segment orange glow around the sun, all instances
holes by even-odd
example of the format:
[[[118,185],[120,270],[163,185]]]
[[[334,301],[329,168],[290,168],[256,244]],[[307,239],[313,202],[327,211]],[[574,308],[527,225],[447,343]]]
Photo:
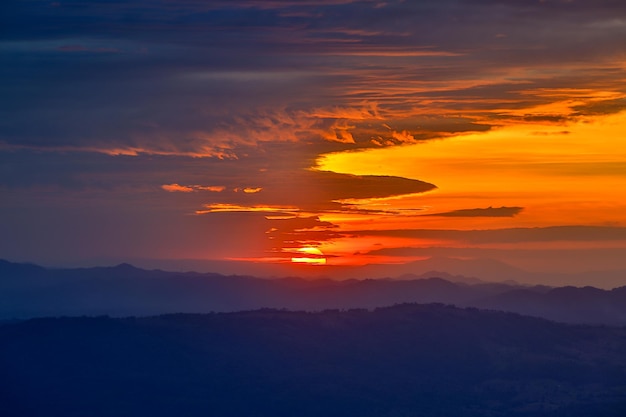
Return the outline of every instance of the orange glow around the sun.
[[[309,219],[310,223],[294,221],[293,229],[267,228],[273,257],[255,259],[260,262],[287,263],[302,265],[325,265],[329,270],[339,266],[406,263],[450,253],[470,253],[504,257],[505,252],[596,249],[600,247],[623,249],[623,243],[614,240],[570,242],[548,236],[538,243],[525,241],[479,242],[466,241],[462,232],[474,231],[530,229],[577,225],[625,227],[626,197],[620,191],[626,189],[626,149],[622,143],[626,133],[626,111],[607,114],[576,115],[574,109],[582,103],[578,95],[622,100],[623,95],[599,92],[559,90],[541,90],[538,94],[563,94],[572,96],[550,104],[499,112],[513,118],[484,132],[474,131],[456,135],[442,135],[440,139],[418,140],[407,132],[402,139],[393,131],[394,136],[403,145],[341,151],[319,155],[311,169],[358,176],[387,176],[426,181],[437,186],[434,190],[377,197],[375,191],[370,198],[340,198],[341,192],[332,201],[300,206],[272,205],[260,199],[250,206],[240,202],[207,204],[197,214],[224,212],[253,212],[262,214],[270,221]],[[362,113],[348,115],[353,119],[384,120],[375,107]],[[193,187],[175,183],[162,186],[165,191],[187,192]],[[567,121],[541,122],[543,115],[568,115]],[[255,194],[263,188],[244,188],[243,193]],[[523,121],[525,115],[538,116],[540,121]],[[429,231],[441,231],[434,238]],[[519,261],[511,255],[512,263]]]
[[[294,263],[314,265],[326,265],[326,259],[323,253],[319,249],[312,247],[304,247],[296,249],[296,252],[300,253],[304,256],[291,257],[291,262]]]

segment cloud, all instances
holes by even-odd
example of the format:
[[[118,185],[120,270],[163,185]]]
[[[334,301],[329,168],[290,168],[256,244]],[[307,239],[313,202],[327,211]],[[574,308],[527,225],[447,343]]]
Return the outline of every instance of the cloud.
[[[271,223],[275,231],[299,231],[317,229],[317,230],[332,228],[337,228],[338,226],[330,222],[320,220],[318,216],[304,216],[302,217],[295,217],[285,218],[271,219]]]
[[[427,214],[425,216],[454,217],[513,217],[521,212],[524,208],[520,207],[501,207],[497,208],[490,207],[486,208],[462,209],[439,213]]]
[[[381,198],[426,192],[437,188],[432,184],[417,180],[391,176],[359,175],[343,174],[325,171],[305,170],[291,172],[288,176],[278,172],[269,172],[265,180],[269,182],[264,187],[264,198],[270,201],[290,202],[302,208],[303,211],[317,212],[322,211],[356,211],[350,202],[343,203],[344,200],[358,199]]]
[[[201,209],[200,213],[213,212],[217,207],[221,211],[228,211],[231,207],[233,211],[241,211],[247,208],[256,212],[261,207],[266,207],[273,211],[280,212],[280,207],[294,208],[304,213],[336,212],[357,213],[386,213],[386,211],[361,209],[354,203],[361,199],[384,198],[427,192],[436,189],[435,185],[417,180],[391,176],[353,175],[299,168],[287,169],[272,169],[254,172],[254,180],[258,187],[245,187],[237,186],[232,188],[232,193],[223,192],[216,196],[213,202],[207,203],[209,210]],[[238,182],[244,180],[233,177],[229,182]],[[195,186],[186,186],[191,189]]]
[[[268,213],[269,216],[274,215],[283,215],[291,212],[296,213],[300,210],[297,207],[261,205],[249,205],[245,206],[241,205],[224,203],[205,204],[205,210],[200,210],[196,211],[196,214],[218,213],[222,212],[227,213],[231,212],[238,213],[243,213],[247,212],[254,213]]]
[[[577,115],[603,115],[617,113],[626,110],[626,97],[622,97],[620,98],[605,100],[595,101],[591,103],[572,107],[577,113]]]
[[[269,218],[270,229],[266,232],[268,237],[271,241],[273,251],[278,252],[282,252],[284,247],[300,247],[308,245],[318,246],[321,242],[344,236],[337,232],[332,232],[339,227],[331,222],[321,221],[318,216],[295,216],[286,218]]]
[[[12,102],[4,105],[0,138],[6,145],[65,151],[73,149],[111,153],[227,157],[241,156],[241,148],[267,141],[331,141],[345,148],[397,145],[466,131],[485,130],[509,121],[564,123],[571,117],[602,114],[624,108],[618,97],[599,104],[593,91],[624,93],[622,43],[626,30],[621,22],[624,6],[607,0],[586,7],[582,2],[526,2],[460,1],[390,2],[348,1],[322,2],[167,2],[122,0],[117,2],[72,2],[74,6],[40,7],[33,2],[6,1],[2,5],[3,51],[13,67],[0,70],[0,85]],[[524,109],[552,103],[556,100],[572,100],[572,113],[524,113]],[[560,98],[540,92],[547,87],[562,89]],[[73,52],[52,58],[49,54],[59,50]],[[33,86],[28,91],[19,88],[20,84]],[[50,107],[48,97],[59,98]],[[572,90],[587,91],[586,97]],[[32,65],[33,59],[46,65]],[[390,132],[383,123],[395,127]]]
[[[351,231],[350,234],[354,236],[383,236],[398,237],[455,242],[460,242],[468,244],[488,244],[546,242],[588,242],[611,241],[626,241],[626,227],[598,226],[552,226],[550,227],[520,228],[488,229],[484,230],[438,230],[420,229],[374,230]]]
[[[392,137],[401,143],[416,143],[416,140],[414,136],[404,129],[403,131],[399,132],[393,131],[392,133]]]
[[[175,184],[165,184],[161,186],[162,189],[169,192],[184,192],[188,193],[198,191],[221,192],[225,190],[225,186],[213,186],[191,185],[182,185],[174,183]]]
[[[356,143],[353,135],[348,131],[354,128],[354,126],[351,126],[346,123],[335,123],[330,129],[329,131],[322,132],[321,136],[326,140],[331,141],[348,144],[352,144]]]
[[[226,187],[224,186],[194,186],[199,190],[201,190],[213,192],[220,192],[224,191]]]
[[[165,184],[161,186],[162,189],[169,192],[193,192],[195,188],[187,186],[183,186],[175,183],[173,184]]]

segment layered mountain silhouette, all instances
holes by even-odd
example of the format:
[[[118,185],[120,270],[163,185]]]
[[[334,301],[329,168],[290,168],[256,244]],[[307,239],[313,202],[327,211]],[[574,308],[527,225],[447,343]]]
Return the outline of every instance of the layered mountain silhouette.
[[[309,280],[300,278],[264,279],[248,276],[225,276],[220,274],[171,272],[139,269],[127,264],[110,267],[67,269],[49,269],[29,264],[22,264],[0,261],[0,319],[84,315],[143,316],[170,313],[193,313],[228,312],[266,308],[315,311],[327,309],[373,308],[402,303],[441,303],[513,312],[571,323],[626,325],[626,287],[604,290],[591,287],[569,287],[523,286],[514,282],[488,283],[469,278],[432,272],[424,275],[406,275],[393,279],[376,279],[336,281],[328,279]]]
[[[143,318],[45,318],[0,325],[0,402],[3,416],[77,416],[110,417],[142,415],[150,416],[281,417],[401,417],[405,416],[526,417],[586,416],[621,417],[626,415],[626,329],[617,327],[570,325],[508,313],[434,305],[406,304],[373,310],[330,310],[314,313],[273,310],[197,315],[182,314]]]
[[[447,256],[432,256],[427,259],[399,264],[373,264],[358,266],[324,265],[314,268],[304,265],[299,267],[291,263],[255,263],[247,261],[226,261],[187,259],[134,259],[131,263],[146,269],[158,269],[172,271],[188,271],[211,272],[229,275],[231,274],[263,277],[298,276],[306,278],[316,278],[331,277],[342,280],[393,277],[413,274],[422,276],[432,271],[438,271],[442,274],[448,273],[453,276],[476,277],[489,282],[515,281],[531,285],[544,285],[555,286],[573,285],[577,286],[592,285],[598,288],[610,289],[626,285],[626,269],[614,269],[617,265],[607,265],[606,269],[595,271],[582,268],[568,272],[531,271],[517,267],[498,259],[484,258],[461,259]],[[593,256],[586,253],[586,257]]]

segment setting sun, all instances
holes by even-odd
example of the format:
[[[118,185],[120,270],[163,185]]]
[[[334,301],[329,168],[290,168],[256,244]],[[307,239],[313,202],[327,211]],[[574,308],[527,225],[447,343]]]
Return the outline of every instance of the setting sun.
[[[326,259],[323,253],[319,249],[312,247],[303,247],[296,250],[299,253],[303,254],[305,256],[292,257],[291,262],[295,263],[315,265],[326,265]]]

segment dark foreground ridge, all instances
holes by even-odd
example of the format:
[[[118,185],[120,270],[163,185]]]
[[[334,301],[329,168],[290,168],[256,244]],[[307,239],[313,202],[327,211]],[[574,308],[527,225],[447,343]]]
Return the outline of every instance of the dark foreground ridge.
[[[146,318],[58,318],[36,319],[0,326],[0,402],[3,416],[83,416],[104,417],[145,416],[282,417],[352,417],[459,416],[486,417],[587,416],[624,417],[626,411],[626,328],[569,325],[507,313],[433,305],[407,304],[373,310],[328,311],[313,313],[268,310],[200,315],[170,315]]]
[[[441,303],[514,312],[569,323],[626,325],[626,287],[604,290],[591,287],[569,287],[521,286],[514,283],[453,282],[439,278],[381,279],[337,281],[329,280],[307,280],[299,278],[265,279],[246,276],[228,276],[206,273],[187,273],[143,270],[127,264],[110,267],[71,269],[47,269],[33,265],[12,263],[0,260],[0,319],[87,315],[142,316],[181,312],[192,313],[227,312],[265,308],[282,308],[312,311],[333,308],[375,308],[401,303]]]

